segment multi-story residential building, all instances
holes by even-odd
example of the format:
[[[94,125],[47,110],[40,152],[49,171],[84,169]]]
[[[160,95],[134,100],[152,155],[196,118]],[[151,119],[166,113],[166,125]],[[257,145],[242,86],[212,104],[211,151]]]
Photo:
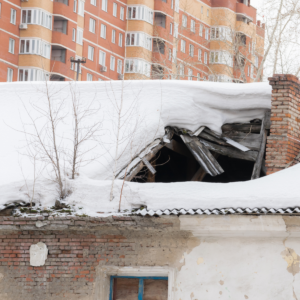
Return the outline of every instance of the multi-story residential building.
[[[31,81],[49,79],[54,81],[75,80],[77,67],[70,59],[86,58],[86,62],[80,65],[79,80],[157,79],[174,79],[249,82],[253,81],[264,54],[264,26],[256,21],[256,9],[249,5],[251,0],[84,0],[0,0],[0,81]]]

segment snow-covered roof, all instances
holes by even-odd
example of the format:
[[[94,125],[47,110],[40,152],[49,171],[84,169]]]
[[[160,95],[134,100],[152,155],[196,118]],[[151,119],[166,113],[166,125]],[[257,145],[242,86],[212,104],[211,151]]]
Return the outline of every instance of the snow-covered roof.
[[[247,84],[242,85],[226,83],[175,81],[117,81],[113,82],[47,83],[23,83],[1,83],[0,138],[1,142],[0,155],[0,207],[16,200],[29,201],[33,198],[34,202],[43,208],[52,207],[58,196],[57,187],[51,167],[42,162],[40,157],[35,158],[35,148],[30,136],[34,133],[33,122],[39,131],[44,129],[47,123],[47,99],[51,99],[54,109],[60,114],[56,125],[64,187],[70,192],[64,201],[78,211],[93,216],[117,212],[121,201],[121,211],[137,209],[143,206],[153,211],[178,209],[209,210],[231,207],[236,208],[272,208],[277,209],[297,206],[299,190],[295,181],[300,171],[298,166],[255,181],[224,184],[217,184],[197,182],[171,183],[138,183],[115,180],[112,200],[110,196],[113,175],[118,173],[143,152],[147,152],[147,147],[164,136],[166,127],[170,126],[187,129],[193,132],[203,125],[217,132],[221,132],[221,126],[226,123],[247,122],[253,119],[261,119],[271,106],[271,88],[267,83]],[[82,111],[89,111],[82,128],[89,128],[97,123],[99,127],[93,137],[86,141],[82,149],[82,161],[76,173],[76,179],[70,180],[70,154],[73,148],[73,132],[72,101],[76,97]]]

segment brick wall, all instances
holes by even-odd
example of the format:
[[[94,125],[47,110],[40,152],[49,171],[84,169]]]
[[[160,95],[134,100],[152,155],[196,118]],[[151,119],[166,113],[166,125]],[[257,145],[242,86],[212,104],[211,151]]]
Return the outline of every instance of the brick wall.
[[[267,174],[271,174],[293,165],[300,161],[298,156],[300,152],[300,82],[298,78],[292,75],[275,75],[269,79],[270,84],[272,87],[272,97],[271,120],[271,126],[270,135],[267,140],[266,157]]]
[[[32,218],[0,217],[0,300],[45,300],[49,299],[54,300],[68,299],[94,300],[94,290],[96,283],[97,267],[102,265],[119,266],[139,266],[172,265],[175,261],[179,261],[187,247],[187,237],[178,231],[179,225],[178,217],[158,218],[128,217],[92,218],[56,217],[42,218],[44,217]],[[43,242],[47,245],[49,252],[45,265],[41,267],[30,267],[29,247],[39,242]],[[47,223],[43,228],[36,227],[37,221]],[[61,226],[65,226],[63,231]]]

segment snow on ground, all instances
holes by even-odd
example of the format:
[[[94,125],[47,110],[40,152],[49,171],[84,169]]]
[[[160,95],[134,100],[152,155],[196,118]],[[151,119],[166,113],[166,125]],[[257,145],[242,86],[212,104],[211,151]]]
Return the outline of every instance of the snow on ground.
[[[0,115],[1,124],[0,129],[0,206],[15,200],[29,201],[33,197],[34,201],[44,207],[52,206],[57,198],[57,185],[52,181],[53,173],[50,166],[34,158],[38,148],[32,141],[31,134],[35,132],[32,124],[34,120],[40,133],[48,125],[47,114],[43,115],[47,109],[47,92],[55,109],[59,107],[59,115],[62,121],[57,123],[58,143],[61,151],[60,155],[66,189],[72,191],[65,201],[80,208],[82,212],[91,215],[97,215],[102,212],[117,212],[123,181],[116,181],[113,201],[109,201],[109,196],[113,171],[117,173],[121,170],[148,145],[154,140],[163,137],[165,126],[174,126],[194,131],[202,125],[220,133],[223,123],[244,122],[263,117],[265,111],[271,108],[271,87],[266,83],[247,84],[243,85],[224,83],[177,81],[116,81],[112,82],[49,83],[47,90],[45,83],[0,83],[1,106]],[[265,178],[250,182],[223,184],[214,184],[194,182],[164,184],[160,183],[125,183],[121,203],[121,210],[136,208],[142,205],[151,209],[249,207],[283,207],[296,205],[297,197],[295,179],[300,171],[298,166]],[[102,126],[89,141],[85,142],[81,151],[83,160],[75,180],[70,180],[70,156],[72,152],[73,124],[71,104],[72,97],[79,99],[82,110],[90,110],[89,117],[85,119],[85,129],[97,122]],[[44,141],[48,143],[46,136]]]

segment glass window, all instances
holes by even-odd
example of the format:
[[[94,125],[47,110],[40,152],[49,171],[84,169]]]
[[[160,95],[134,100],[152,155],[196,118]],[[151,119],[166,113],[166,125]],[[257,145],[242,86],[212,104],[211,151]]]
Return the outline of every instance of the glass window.
[[[122,60],[118,59],[117,68],[117,72],[120,74],[122,74]]]
[[[117,3],[113,3],[113,16],[116,17],[117,17]]]
[[[95,33],[95,29],[96,21],[94,19],[90,18],[89,27],[89,31],[93,33]]]
[[[182,23],[183,27],[187,27],[187,16],[186,15],[182,15]]]
[[[94,57],[94,48],[90,46],[88,46],[88,59],[92,61],[93,61]]]
[[[9,41],[9,50],[8,51],[12,54],[14,54],[15,42],[15,40],[10,38]]]
[[[76,39],[76,30],[74,27],[72,30],[72,41],[74,41],[75,43]]]
[[[116,32],[113,28],[112,30],[112,38],[111,42],[114,43],[115,43],[115,40]]]
[[[92,74],[87,73],[87,81],[93,81],[93,77]]]
[[[120,10],[120,19],[123,20],[124,20],[124,10],[125,12],[124,7],[121,7]]]
[[[13,80],[13,69],[9,68],[7,70],[7,82],[12,82]]]
[[[102,0],[102,10],[107,12],[107,0]]]
[[[73,12],[75,12],[76,14],[77,8],[77,0],[74,0],[73,7]]]
[[[119,41],[118,45],[121,47],[122,47],[123,41],[123,34],[121,33],[119,33]]]
[[[110,68],[113,72],[115,69],[115,57],[113,56],[111,56],[110,61]]]
[[[101,24],[101,31],[100,36],[105,39],[106,39],[106,26],[107,25]]]
[[[91,0],[91,4],[95,6],[96,6],[96,0]]]
[[[99,55],[99,63],[100,65],[105,66],[106,54],[106,53],[100,50]]]
[[[78,14],[82,16],[84,16],[84,2],[80,0],[78,2]]]
[[[16,23],[16,10],[15,9],[11,9],[11,12],[10,23],[15,25]]]

